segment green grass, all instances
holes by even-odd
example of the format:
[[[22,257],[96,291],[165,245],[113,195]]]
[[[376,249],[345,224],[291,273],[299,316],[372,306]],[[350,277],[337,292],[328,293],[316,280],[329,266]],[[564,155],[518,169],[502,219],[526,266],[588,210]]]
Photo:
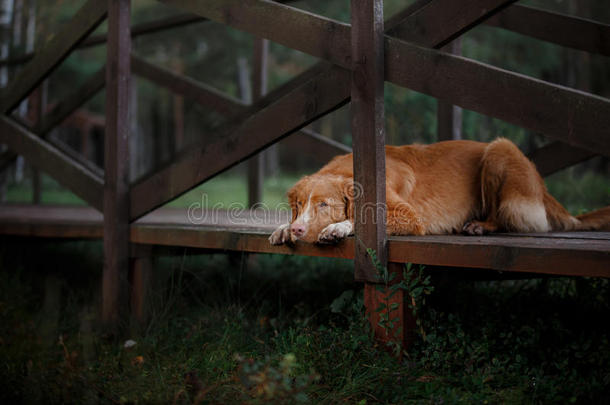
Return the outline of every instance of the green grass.
[[[247,185],[245,176],[219,176],[208,181],[167,204],[167,206],[176,207],[187,207],[194,203],[200,203],[205,202],[209,208],[219,203],[225,208],[235,203],[247,205]],[[285,197],[286,192],[298,179],[298,177],[292,176],[288,176],[276,177],[278,176],[265,179],[263,190],[263,195],[262,202],[270,207],[276,207],[283,202],[287,201]]]
[[[492,282],[464,282],[437,277],[432,281],[436,288],[421,314],[427,340],[420,338],[400,362],[372,339],[364,317],[360,285],[354,284],[351,261],[276,255],[234,255],[180,256],[156,261],[151,322],[142,331],[134,329],[119,340],[109,338],[104,330],[93,326],[99,303],[99,281],[101,270],[101,245],[93,242],[40,242],[4,238],[0,247],[0,403],[195,403],[212,404],[319,403],[323,404],[422,403],[604,403],[610,396],[610,324],[610,286],[607,280],[549,278],[541,280]],[[356,291],[345,300],[334,301],[345,291]],[[128,350],[123,347],[126,338],[138,343]]]

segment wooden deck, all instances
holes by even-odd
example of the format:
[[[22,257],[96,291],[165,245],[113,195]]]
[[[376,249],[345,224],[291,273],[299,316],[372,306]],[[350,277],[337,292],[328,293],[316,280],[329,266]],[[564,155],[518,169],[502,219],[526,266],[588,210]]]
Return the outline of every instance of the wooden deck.
[[[543,234],[502,234],[480,237],[454,235],[394,237],[389,238],[389,262],[410,262],[431,265],[577,276],[610,277],[610,232],[566,232]],[[139,244],[219,250],[288,254],[345,258],[354,258],[354,238],[333,246],[319,246],[300,242],[293,246],[271,246],[266,238],[280,224],[288,221],[288,212],[227,211],[223,210],[195,212],[190,221],[187,209],[166,208],[157,210],[141,218],[131,226],[130,241]],[[94,209],[86,207],[2,205],[0,209],[0,234],[32,237],[55,238],[100,239],[103,233],[102,215]]]

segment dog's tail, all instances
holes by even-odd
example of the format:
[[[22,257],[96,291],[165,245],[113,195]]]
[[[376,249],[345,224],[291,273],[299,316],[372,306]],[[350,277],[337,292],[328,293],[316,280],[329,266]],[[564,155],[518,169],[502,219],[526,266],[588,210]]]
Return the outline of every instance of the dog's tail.
[[[593,211],[585,214],[579,215],[575,217],[569,214],[567,210],[546,191],[544,198],[544,203],[551,230],[556,231],[610,231],[610,206]]]
[[[610,206],[609,206],[591,212],[576,216],[576,218],[579,222],[579,223],[576,229],[579,230],[585,230],[610,231]]]

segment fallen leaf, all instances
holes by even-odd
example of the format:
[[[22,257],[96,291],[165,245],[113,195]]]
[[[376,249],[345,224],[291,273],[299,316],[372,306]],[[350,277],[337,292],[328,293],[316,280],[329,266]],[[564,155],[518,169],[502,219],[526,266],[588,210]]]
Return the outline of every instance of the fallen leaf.
[[[139,366],[143,364],[144,363],[144,359],[143,356],[136,356],[131,360],[131,364],[135,366]]]

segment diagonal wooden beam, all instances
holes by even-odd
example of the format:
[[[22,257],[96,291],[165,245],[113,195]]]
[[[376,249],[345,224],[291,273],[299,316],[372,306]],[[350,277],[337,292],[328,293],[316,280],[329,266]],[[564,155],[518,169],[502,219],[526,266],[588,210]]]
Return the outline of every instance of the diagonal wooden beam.
[[[132,55],[131,63],[133,73],[158,85],[168,88],[173,92],[189,98],[201,105],[212,109],[221,114],[230,116],[244,110],[246,105],[239,100],[229,96],[209,86],[180,74],[176,74],[170,70],[152,64],[139,57]]]
[[[282,138],[298,130],[323,115],[344,105],[349,99],[349,75],[344,69],[337,67],[320,66],[312,77],[303,83],[301,77],[297,79],[298,85],[292,84],[286,88],[283,94],[271,93],[248,111],[255,109],[255,113],[217,141],[207,145],[200,143],[189,148],[166,167],[132,186],[130,212],[132,221],[189,190],[202,182],[231,167]]]
[[[436,48],[442,47],[496,13],[518,0],[468,0],[464,1],[446,0],[435,0],[428,3],[411,14],[400,22],[396,27],[389,31],[388,35],[421,45]]]
[[[10,149],[23,156],[33,165],[49,174],[74,193],[95,208],[102,212],[103,179],[84,166],[76,162],[66,154],[13,120],[7,117],[0,117],[0,143],[6,143]]]
[[[161,19],[134,25],[131,31],[132,38],[136,38],[140,36],[165,30],[197,23],[207,21],[204,17],[188,14],[180,14],[174,16],[166,17]],[[90,36],[81,42],[78,46],[79,49],[91,47],[107,43],[107,34],[104,33]],[[0,66],[9,65],[18,65],[30,61],[35,55],[35,53],[27,53],[8,59],[0,60]]]
[[[453,104],[521,126],[574,146],[605,154],[610,156],[610,138],[607,131],[610,126],[610,100],[515,73],[478,62],[386,36],[385,41],[385,79],[401,86],[444,100]],[[267,0],[238,0],[199,2],[192,2],[185,0],[161,0],[165,3],[175,5],[214,20],[328,60],[350,70],[349,40],[350,29],[348,25]],[[446,21],[458,32],[471,25],[466,21]],[[463,5],[478,8],[482,0]],[[447,4],[445,0],[434,0],[440,4]]]
[[[598,21],[562,14],[527,6],[513,5],[485,21],[485,24],[501,28],[545,41],[580,50],[610,56],[610,25]]]
[[[179,14],[133,25],[131,29],[131,35],[132,39],[152,33],[160,32],[166,30],[207,21],[205,18],[190,14]],[[84,48],[101,45],[107,42],[107,34],[103,33],[94,36],[90,36],[79,44],[77,48]],[[36,54],[32,52],[16,56],[9,59],[4,59],[0,60],[0,66],[13,65],[17,65],[25,63],[31,60]],[[286,3],[294,2],[295,0],[280,1]]]
[[[80,87],[67,97],[52,108],[50,112],[45,115],[37,131],[40,136],[44,136],[54,128],[59,125],[75,111],[82,106],[104,88],[105,84],[105,75],[106,67],[104,66],[92,76]]]
[[[528,158],[533,161],[537,168],[539,173],[544,177],[566,168],[590,159],[598,154],[582,149],[574,148],[561,142],[553,142],[534,151],[528,155]]]
[[[272,41],[326,60],[343,67],[347,69],[351,69],[350,32],[350,25],[304,11],[293,7],[268,0],[208,0],[204,2],[187,0],[160,0],[161,2],[209,19]]]
[[[305,128],[298,132],[301,138],[307,138],[315,140],[317,144],[322,144],[327,146],[327,150],[332,151],[334,155],[352,153],[352,148],[344,144],[317,133],[309,129]]]
[[[53,69],[67,57],[74,48],[105,19],[107,11],[107,5],[105,1],[93,0],[88,0],[76,13],[68,24],[64,25],[62,29],[54,36],[48,42],[20,72],[13,81],[12,85],[3,92],[0,107],[1,113],[6,114],[16,107],[40,82],[50,74]]]
[[[96,94],[104,87],[105,81],[105,68],[102,68],[73,93],[65,99],[53,107],[51,111],[45,115],[38,126],[35,130],[36,134],[44,138],[49,132],[67,118],[77,109]],[[0,155],[0,172],[8,167],[14,160],[18,156],[14,152],[9,150]]]
[[[148,34],[170,29],[189,25],[206,21],[206,19],[192,14],[180,14],[163,18],[134,25],[131,29],[131,35],[132,39]],[[79,48],[91,47],[103,44],[107,42],[107,34],[99,34],[88,38],[83,41]]]
[[[66,155],[74,161],[83,166],[98,177],[103,179],[104,175],[104,170],[93,162],[85,157],[78,151],[60,139],[56,137],[51,135],[46,138],[46,141],[51,145]]]
[[[347,68],[351,68],[350,35],[350,25],[270,0],[210,0],[203,2],[195,2],[188,0],[158,0],[164,3],[232,27],[304,52]],[[389,33],[398,32],[401,39],[417,42],[425,46],[440,47],[516,0],[470,0],[466,2],[456,2],[452,0],[420,0],[390,19],[387,25]],[[427,36],[421,35],[422,27],[411,32],[407,27],[414,25],[432,25],[440,30],[440,35],[428,30]]]
[[[223,115],[232,116],[245,111],[247,107],[242,101],[227,95],[211,87],[187,77],[175,73],[170,70],[154,65],[137,56],[132,55],[132,72],[137,75],[150,81],[156,84],[167,88],[173,92],[190,98],[194,101]],[[311,130],[307,129],[302,129],[293,135],[299,137],[304,142],[308,139],[315,143],[322,144],[331,156],[344,153],[351,153],[352,149],[348,146],[318,134]]]

